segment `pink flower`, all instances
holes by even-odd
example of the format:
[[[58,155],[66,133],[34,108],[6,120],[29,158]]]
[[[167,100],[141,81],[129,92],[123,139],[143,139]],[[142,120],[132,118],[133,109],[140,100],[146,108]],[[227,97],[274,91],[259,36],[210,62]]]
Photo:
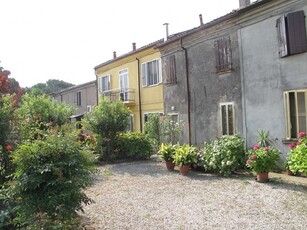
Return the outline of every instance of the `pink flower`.
[[[251,157],[252,160],[255,160],[257,157],[254,153]]]
[[[302,138],[306,136],[306,133],[304,132],[300,132],[299,134],[299,138]]]
[[[296,147],[296,144],[295,143],[291,143],[290,145],[289,143],[289,147],[292,149]]]
[[[255,145],[253,148],[253,150],[255,150],[260,149],[260,146],[259,145]]]
[[[250,164],[252,162],[249,158],[246,162],[246,164]]]
[[[161,116],[162,121],[165,121],[166,120],[166,116]]]
[[[296,144],[297,145],[301,145],[302,144],[299,140]]]
[[[270,150],[269,147],[264,147],[263,150],[268,152]]]
[[[12,146],[10,145],[8,145],[4,148],[8,151],[11,151],[12,150]]]

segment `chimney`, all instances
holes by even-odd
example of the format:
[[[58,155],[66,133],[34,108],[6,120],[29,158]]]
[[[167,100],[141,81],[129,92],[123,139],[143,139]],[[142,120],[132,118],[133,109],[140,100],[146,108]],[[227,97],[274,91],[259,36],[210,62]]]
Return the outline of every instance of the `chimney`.
[[[116,57],[116,51],[113,51],[113,59],[117,58]]]
[[[168,40],[169,35],[169,31],[168,27],[169,23],[165,23],[163,24],[166,28],[166,34],[165,41]]]
[[[203,21],[202,14],[199,14],[200,26],[203,25]]]
[[[136,51],[136,43],[134,42],[132,43],[132,47],[133,49],[131,50]]]
[[[247,7],[249,4],[250,6],[250,0],[239,0],[239,8],[241,9]]]

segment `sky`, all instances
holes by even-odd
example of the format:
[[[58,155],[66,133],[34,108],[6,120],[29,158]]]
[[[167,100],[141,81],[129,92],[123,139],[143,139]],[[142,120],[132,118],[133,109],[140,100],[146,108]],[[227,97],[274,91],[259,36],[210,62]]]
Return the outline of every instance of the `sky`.
[[[107,1],[97,0],[0,0],[0,66],[12,72],[10,77],[16,79],[22,87],[30,87],[38,83],[44,83],[49,79],[56,79],[65,81],[76,85],[95,80],[94,67],[113,58],[113,50],[119,56],[131,51],[133,41],[138,48],[165,37],[165,28],[164,23],[169,23],[169,35],[200,26],[199,14],[202,14],[203,22],[206,23],[239,8],[239,0],[192,0],[186,1],[164,0],[147,1],[135,0],[113,0]]]

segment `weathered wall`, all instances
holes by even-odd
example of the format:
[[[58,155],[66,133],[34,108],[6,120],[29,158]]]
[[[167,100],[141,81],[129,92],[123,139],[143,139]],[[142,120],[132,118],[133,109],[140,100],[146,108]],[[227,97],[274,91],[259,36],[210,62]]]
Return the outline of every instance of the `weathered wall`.
[[[287,90],[300,89],[307,88],[307,53],[299,54],[282,58],[279,57],[276,24],[276,19],[284,14],[300,10],[304,10],[306,16],[307,10],[306,1],[292,1],[292,3],[287,2],[287,4],[264,10],[256,17],[251,15],[251,19],[242,24],[242,29],[238,30],[238,35],[241,46],[241,61],[243,93],[243,106],[245,110],[243,118],[244,118],[245,128],[244,132],[246,136],[247,146],[250,147],[255,144],[258,135],[257,132],[261,130],[269,131],[271,139],[274,143],[284,154],[283,159],[289,150],[288,145],[283,141],[286,136],[286,123],[283,96],[283,92]]]

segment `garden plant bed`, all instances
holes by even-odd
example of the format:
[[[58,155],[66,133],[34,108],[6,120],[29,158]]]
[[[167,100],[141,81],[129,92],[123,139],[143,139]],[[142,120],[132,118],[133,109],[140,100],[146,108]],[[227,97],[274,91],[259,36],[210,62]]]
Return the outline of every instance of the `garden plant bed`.
[[[81,214],[83,219],[83,225],[85,229],[188,229],[300,229],[305,230],[307,225],[307,183],[302,183],[298,181],[284,180],[285,174],[275,174],[270,177],[270,183],[257,183],[249,173],[239,173],[229,177],[223,177],[198,171],[191,171],[188,176],[182,176],[176,166],[174,171],[167,171],[165,163],[156,158],[147,161],[109,164],[99,167],[96,183],[91,187],[87,189],[87,194],[96,202],[84,207],[85,212]]]

